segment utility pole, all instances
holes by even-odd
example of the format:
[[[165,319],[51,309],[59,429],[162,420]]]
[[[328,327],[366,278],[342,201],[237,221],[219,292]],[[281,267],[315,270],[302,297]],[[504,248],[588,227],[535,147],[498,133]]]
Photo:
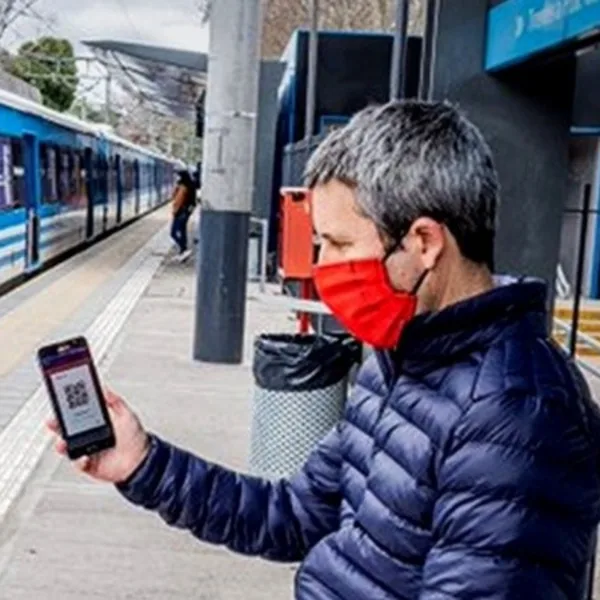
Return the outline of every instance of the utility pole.
[[[80,105],[79,110],[80,108],[80,119],[84,121],[87,120],[87,115],[86,102],[85,98],[81,95]]]
[[[404,88],[406,68],[406,58],[407,34],[409,11],[409,0],[396,0],[395,9],[394,32],[394,37],[392,55],[390,70],[390,100],[400,99],[404,94]]]
[[[167,155],[171,156],[173,154],[174,136],[174,125],[172,121],[167,122]]]
[[[423,38],[423,46],[421,58],[419,85],[419,98],[425,100],[430,100],[430,91],[432,87],[433,72],[432,65],[435,61],[435,41],[437,37],[437,33],[438,24],[437,19],[438,15],[437,4],[437,0],[427,0],[426,5],[426,17],[425,30]]]
[[[254,160],[253,152],[257,114],[260,61],[261,0],[221,0],[212,3],[210,19],[210,42],[203,156],[203,208],[200,222],[194,343],[193,355],[196,360],[215,363],[238,364],[242,362],[245,318],[248,237],[253,188]]]
[[[105,82],[105,123],[112,125],[112,110],[111,93],[112,75],[108,72]]]
[[[102,52],[102,62],[106,70],[105,89],[105,105],[104,107],[105,121],[107,124],[112,125],[111,120],[112,106],[111,97],[112,75],[109,67],[108,56],[108,52]],[[88,69],[89,67],[89,63],[87,63]]]

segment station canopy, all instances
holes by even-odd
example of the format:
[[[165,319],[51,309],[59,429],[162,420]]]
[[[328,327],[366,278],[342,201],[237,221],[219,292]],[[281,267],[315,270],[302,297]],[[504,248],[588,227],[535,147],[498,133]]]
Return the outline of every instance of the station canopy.
[[[105,66],[113,78],[126,91],[153,108],[156,112],[165,116],[188,120],[195,118],[199,104],[202,100],[206,84],[208,60],[207,54],[142,44],[107,40],[83,42]]]

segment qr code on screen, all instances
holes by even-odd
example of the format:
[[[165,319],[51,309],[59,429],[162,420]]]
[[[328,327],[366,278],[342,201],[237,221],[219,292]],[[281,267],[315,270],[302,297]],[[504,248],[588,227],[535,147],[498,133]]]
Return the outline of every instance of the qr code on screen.
[[[89,395],[84,381],[80,380],[72,384],[67,384],[64,389],[67,405],[72,410],[85,406],[89,403]]]

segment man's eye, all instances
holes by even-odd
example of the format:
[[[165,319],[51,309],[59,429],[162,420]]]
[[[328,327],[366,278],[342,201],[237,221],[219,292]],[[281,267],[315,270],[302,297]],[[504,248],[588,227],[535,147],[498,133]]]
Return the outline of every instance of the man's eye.
[[[334,241],[336,242],[332,242],[332,244],[335,248],[339,250],[348,248],[351,245],[350,242],[344,241]]]

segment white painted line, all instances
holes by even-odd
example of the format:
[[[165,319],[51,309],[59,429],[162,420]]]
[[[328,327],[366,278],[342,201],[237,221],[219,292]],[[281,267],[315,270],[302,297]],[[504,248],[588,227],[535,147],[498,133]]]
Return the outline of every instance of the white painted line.
[[[0,521],[4,519],[11,506],[20,494],[29,477],[37,465],[51,439],[44,426],[44,421],[50,413],[49,403],[45,387],[41,385],[27,401],[10,423],[0,434]],[[87,338],[96,361],[101,371],[103,362],[114,340],[125,323],[160,266],[162,261],[162,254],[167,251],[170,244],[166,229],[162,229],[121,268],[124,272],[133,272],[129,279],[84,334]]]

